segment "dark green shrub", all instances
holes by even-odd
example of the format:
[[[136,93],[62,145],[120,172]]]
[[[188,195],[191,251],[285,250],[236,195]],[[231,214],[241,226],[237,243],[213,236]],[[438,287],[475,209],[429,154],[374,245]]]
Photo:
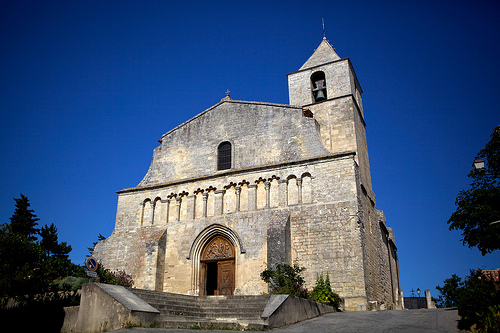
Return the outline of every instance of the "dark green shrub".
[[[304,267],[300,267],[296,262],[293,266],[286,264],[279,264],[274,268],[266,268],[260,275],[263,281],[268,283],[270,294],[288,294],[304,298],[308,298],[308,293],[307,288],[304,287],[305,282],[301,274],[305,269]]]
[[[470,275],[466,278],[460,291],[457,303],[458,313],[461,317],[459,327],[468,328],[475,324],[476,329],[485,332],[500,332],[500,293],[495,286],[495,282],[486,278],[482,275],[480,270],[475,271],[471,270]]]
[[[317,275],[316,284],[311,294],[311,300],[334,307],[335,309],[339,309],[341,303],[341,299],[339,295],[334,292],[331,288],[331,286],[328,271],[324,279],[323,274]]]
[[[483,276],[481,270],[471,270],[469,275],[463,280],[454,274],[451,278],[444,281],[443,287],[437,286],[436,289],[440,291],[439,301],[438,305],[446,307],[455,306],[458,308],[458,313],[461,318],[459,322],[459,328],[464,329],[470,329],[471,327],[480,332],[491,333],[500,332],[500,284],[487,277]]]

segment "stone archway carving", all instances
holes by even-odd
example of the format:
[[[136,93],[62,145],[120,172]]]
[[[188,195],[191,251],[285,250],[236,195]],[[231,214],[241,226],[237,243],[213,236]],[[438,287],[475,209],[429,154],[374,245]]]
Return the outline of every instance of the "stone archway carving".
[[[224,237],[220,236],[216,236],[208,242],[203,251],[201,257],[201,261],[220,260],[230,259],[234,259],[235,255],[233,245]]]
[[[202,252],[201,259],[200,282],[200,295],[230,295],[234,294],[235,278],[235,251],[233,246],[226,237],[216,236],[209,241],[205,246]]]
[[[202,270],[202,256],[207,248],[207,244],[218,236],[224,238],[233,248],[233,264],[236,270],[239,258],[239,254],[246,252],[239,236],[231,229],[221,224],[212,224],[200,232],[193,242],[187,257],[192,262],[191,279],[191,290],[190,294],[195,295],[202,295],[204,291],[200,289],[201,284]],[[237,281],[235,279],[235,286],[237,285]]]

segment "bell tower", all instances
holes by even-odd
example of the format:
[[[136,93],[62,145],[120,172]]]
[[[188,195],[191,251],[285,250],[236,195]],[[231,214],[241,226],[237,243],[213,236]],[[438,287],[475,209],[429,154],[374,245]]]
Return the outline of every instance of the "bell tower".
[[[319,124],[322,143],[331,153],[338,153],[348,151],[356,151],[355,159],[359,166],[361,180],[362,184],[367,191],[371,192],[371,179],[366,139],[365,126],[362,101],[361,97],[362,91],[349,58],[341,59],[327,40],[325,37],[311,56],[298,71],[288,74],[289,100],[291,105],[300,106],[311,111]]]

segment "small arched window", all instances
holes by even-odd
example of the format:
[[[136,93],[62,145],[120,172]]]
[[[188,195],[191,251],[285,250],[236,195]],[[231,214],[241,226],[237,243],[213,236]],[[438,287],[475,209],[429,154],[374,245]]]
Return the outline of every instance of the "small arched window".
[[[217,170],[222,170],[231,169],[231,159],[232,153],[231,148],[232,150],[231,143],[226,141],[220,144],[218,148],[218,165]]]
[[[326,81],[324,72],[320,71],[319,71],[312,74],[311,77],[312,92],[313,94],[314,102],[319,102],[327,99],[327,96]]]

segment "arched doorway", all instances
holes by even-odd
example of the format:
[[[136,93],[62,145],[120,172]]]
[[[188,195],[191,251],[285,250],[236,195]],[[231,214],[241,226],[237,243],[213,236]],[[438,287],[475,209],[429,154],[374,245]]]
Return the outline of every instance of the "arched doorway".
[[[202,252],[201,258],[200,283],[200,295],[233,295],[235,283],[235,252],[234,247],[229,240],[221,236],[214,236],[205,246]]]

